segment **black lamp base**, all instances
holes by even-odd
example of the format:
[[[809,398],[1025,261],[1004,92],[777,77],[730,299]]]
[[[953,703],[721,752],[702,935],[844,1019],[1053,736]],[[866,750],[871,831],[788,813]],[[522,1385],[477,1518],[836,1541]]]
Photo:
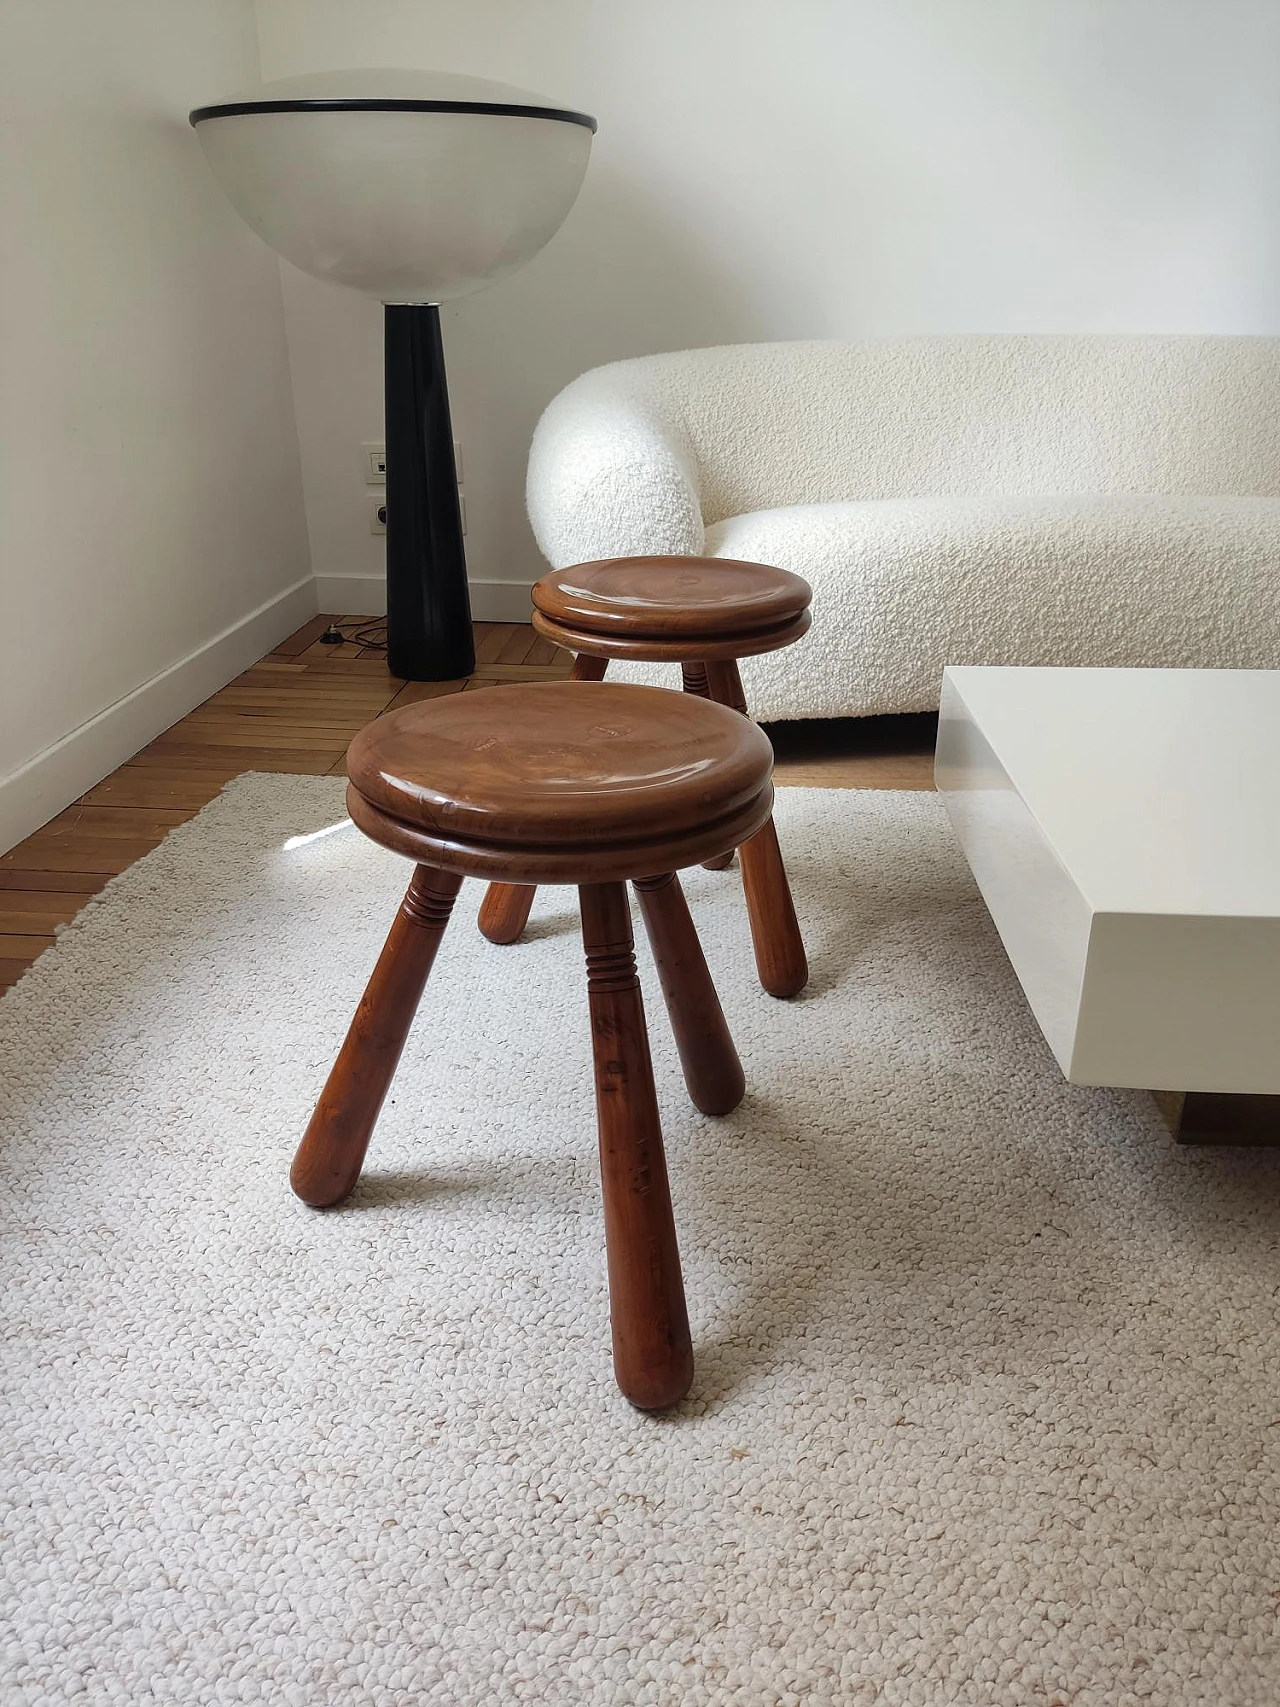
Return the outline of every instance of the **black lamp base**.
[[[391,674],[415,681],[455,680],[474,671],[475,656],[439,312],[436,305],[387,305],[384,309],[387,518],[387,656]]]

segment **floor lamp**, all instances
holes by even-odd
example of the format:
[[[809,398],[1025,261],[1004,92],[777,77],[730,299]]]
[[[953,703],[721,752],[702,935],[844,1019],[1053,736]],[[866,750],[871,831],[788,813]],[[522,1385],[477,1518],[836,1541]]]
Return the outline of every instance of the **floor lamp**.
[[[306,273],[376,296],[385,306],[388,663],[394,674],[416,680],[450,680],[474,668],[471,620],[439,316],[440,302],[469,294],[517,270],[545,246],[568,215],[585,175],[596,120],[509,85],[455,74],[400,70],[350,70],[268,82],[233,98],[195,109],[189,116],[215,177],[239,214],[270,246]]]

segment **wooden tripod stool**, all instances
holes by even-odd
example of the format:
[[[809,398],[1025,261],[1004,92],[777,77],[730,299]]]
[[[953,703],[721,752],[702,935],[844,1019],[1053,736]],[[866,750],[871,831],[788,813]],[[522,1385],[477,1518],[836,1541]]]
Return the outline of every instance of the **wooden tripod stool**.
[[[809,629],[811,589],[804,579],[776,567],[740,561],[676,556],[619,558],[584,564],[548,574],[532,588],[536,631],[577,654],[571,680],[601,681],[611,659],[680,663],[685,693],[725,704],[744,716],[748,712],[736,660],[785,647]],[[772,817],[738,850],[758,974],[765,991],[777,997],[795,996],[808,980],[807,961]],[[514,943],[525,929],[535,890],[503,882],[489,887],[478,919],[483,935],[496,944]],[[709,863],[714,868],[731,863],[732,851]]]
[[[353,820],[373,840],[417,862],[413,879],[293,1163],[291,1183],[298,1196],[315,1208],[335,1205],[352,1190],[463,877],[578,884],[593,1048],[615,1371],[622,1393],[641,1409],[662,1409],[686,1395],[692,1378],[691,1344],[625,882],[635,883],[691,1099],[705,1114],[728,1114],[744,1095],[743,1073],[675,872],[725,852],[759,831],[772,808],[772,751],[762,732],[724,707],[653,688],[610,684],[584,687],[561,683],[504,686],[426,701],[382,717],[359,734],[350,748],[348,805]]]

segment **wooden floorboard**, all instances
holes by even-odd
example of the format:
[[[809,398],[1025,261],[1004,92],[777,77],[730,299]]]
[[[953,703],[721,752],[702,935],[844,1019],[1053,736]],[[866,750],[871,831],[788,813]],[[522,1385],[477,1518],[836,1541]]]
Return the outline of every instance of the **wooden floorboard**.
[[[782,786],[924,790],[933,789],[933,764],[937,719],[933,714],[871,718],[795,721],[765,726],[775,748],[775,781]]]
[[[51,935],[59,925],[70,922],[84,904],[86,897],[79,892],[46,890],[27,892],[13,890],[0,892],[0,933],[12,933],[12,941],[27,936]]]
[[[113,773],[83,797],[85,802],[118,808],[173,807],[191,812],[198,811],[213,798],[223,784],[216,773],[202,772],[197,777],[188,772],[166,770],[160,767],[135,766],[130,764]]]
[[[318,640],[320,635],[328,628],[334,619],[321,615],[312,619],[294,634],[274,649],[274,656],[293,658],[302,653],[311,645]]]
[[[474,676],[446,683],[413,683],[392,675],[379,648],[350,640],[339,647],[319,638],[334,623],[351,635],[369,633],[371,618],[319,615],[155,740],[54,819],[0,858],[0,991],[11,986],[90,897],[213,799],[228,780],[247,771],[342,776],[348,743],[359,729],[385,711],[438,696],[510,681],[547,681],[567,677],[572,658],[522,623],[475,624],[477,667]],[[883,718],[772,726],[780,785],[924,789],[932,786],[933,718]]]
[[[0,869],[0,901],[6,891],[20,891],[27,894],[48,891],[80,894],[86,896],[97,893],[105,881],[101,874],[37,869],[26,867]]]

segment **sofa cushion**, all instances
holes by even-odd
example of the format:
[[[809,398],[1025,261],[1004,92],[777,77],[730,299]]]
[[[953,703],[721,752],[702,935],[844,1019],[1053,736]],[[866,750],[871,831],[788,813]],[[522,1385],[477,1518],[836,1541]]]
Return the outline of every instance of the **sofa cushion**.
[[[779,565],[803,575],[814,586],[813,628],[795,647],[741,665],[749,700],[759,718],[858,715],[936,709],[943,666],[950,664],[1273,668],[1280,666],[1280,498],[1067,495],[1031,497],[916,498],[792,506],[734,516],[707,529],[706,553]],[[669,680],[662,669],[628,666],[631,679]]]

